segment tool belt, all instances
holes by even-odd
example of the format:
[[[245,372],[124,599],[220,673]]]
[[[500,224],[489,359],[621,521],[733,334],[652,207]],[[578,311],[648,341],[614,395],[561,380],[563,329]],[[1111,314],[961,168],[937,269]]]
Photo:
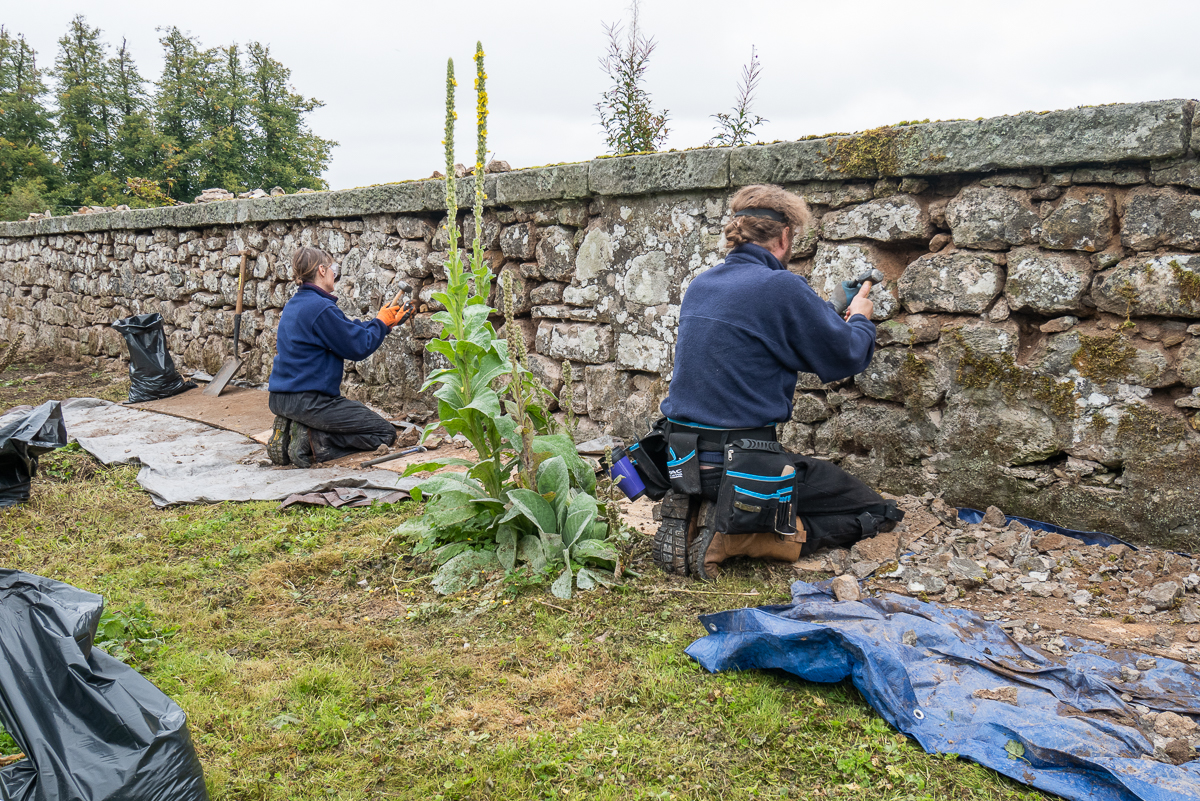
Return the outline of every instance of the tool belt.
[[[739,429],[724,429],[691,424],[660,417],[653,425],[648,433],[628,449],[628,455],[647,488],[646,493],[652,500],[659,500],[670,490],[690,495],[704,495],[714,501],[718,499],[720,482],[724,467],[726,446],[738,439],[775,442],[775,426]]]
[[[847,547],[860,539],[890,530],[904,515],[894,504],[832,462],[787,453],[777,441],[774,426],[751,429],[718,429],[659,418],[646,436],[630,447],[628,453],[652,500],[660,500],[670,490],[689,495],[702,495],[716,502],[716,530],[729,534],[772,532],[787,534],[794,532],[797,514],[806,529],[806,553],[821,547]]]

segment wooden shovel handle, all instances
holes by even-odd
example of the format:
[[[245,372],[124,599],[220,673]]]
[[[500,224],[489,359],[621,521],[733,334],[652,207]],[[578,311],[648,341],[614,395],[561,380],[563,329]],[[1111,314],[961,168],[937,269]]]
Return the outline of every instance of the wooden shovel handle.
[[[235,314],[240,315],[243,310],[243,293],[246,274],[246,270],[247,254],[243,251],[240,258],[239,279],[238,294],[236,303]]]

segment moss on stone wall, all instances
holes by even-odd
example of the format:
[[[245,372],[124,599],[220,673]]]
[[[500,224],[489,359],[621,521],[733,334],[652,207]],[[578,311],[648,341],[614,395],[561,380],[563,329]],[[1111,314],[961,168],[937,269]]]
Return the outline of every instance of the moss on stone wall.
[[[857,135],[837,140],[832,153],[825,161],[847,176],[864,177],[871,177],[875,175],[897,175],[899,171],[899,159],[897,137],[897,131],[889,126],[869,130]]]
[[[997,382],[1006,400],[1011,403],[1021,394],[1039,401],[1056,417],[1074,420],[1079,413],[1076,403],[1078,395],[1073,382],[1069,380],[1057,380],[1016,364],[1015,360],[1008,352],[995,357],[975,352],[958,331],[948,335],[963,350],[956,373],[957,381],[967,387],[985,388]]]
[[[1184,269],[1177,260],[1173,259],[1168,263],[1175,279],[1179,284],[1181,301],[1192,307],[1200,300],[1200,275]]]
[[[1101,382],[1115,379],[1127,375],[1130,361],[1136,352],[1120,334],[1093,336],[1080,334],[1080,347],[1072,357],[1072,364],[1080,374],[1092,380]]]
[[[931,373],[931,369],[928,364],[919,358],[911,350],[906,353],[898,371],[898,382],[900,386],[905,406],[911,408],[923,405],[919,402],[922,394],[921,384]]]
[[[1182,442],[1187,432],[1183,418],[1169,416],[1146,405],[1130,405],[1119,419],[1117,425],[1117,438],[1120,443],[1131,450],[1134,456],[1141,459],[1154,460],[1161,456],[1164,442]]]

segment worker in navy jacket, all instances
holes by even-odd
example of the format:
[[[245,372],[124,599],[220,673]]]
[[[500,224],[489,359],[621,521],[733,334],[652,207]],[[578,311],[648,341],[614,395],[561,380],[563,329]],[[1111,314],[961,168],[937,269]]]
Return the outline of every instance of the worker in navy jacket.
[[[730,201],[731,217],[723,232],[729,251],[724,261],[693,279],[682,301],[672,380],[661,408],[674,431],[698,432],[699,479],[704,496],[715,502],[723,473],[721,452],[711,444],[721,439],[775,440],[775,425],[790,420],[799,372],[815,373],[824,383],[845,378],[865,370],[874,355],[875,335],[868,281],[841,315],[812,289],[804,278],[787,270],[794,234],[810,225],[809,210],[801,198],[776,186],[759,185],[742,188]],[[791,561],[799,557],[804,541],[804,529],[785,537],[769,533],[732,536],[697,526],[695,499],[668,494],[662,505],[663,524],[655,538],[655,560],[670,572],[687,572],[708,579],[719,573],[718,565],[730,556],[745,555]]]
[[[401,319],[404,311],[398,306],[385,306],[374,319],[366,322],[348,319],[338,306],[334,290],[339,270],[330,254],[314,247],[300,247],[292,256],[293,273],[300,288],[284,307],[277,332],[277,351],[269,383],[269,407],[276,416],[267,451],[275,464],[303,467],[395,443],[396,435],[392,424],[362,404],[344,397],[340,393],[344,360],[357,361],[367,358],[379,348],[390,331]]]

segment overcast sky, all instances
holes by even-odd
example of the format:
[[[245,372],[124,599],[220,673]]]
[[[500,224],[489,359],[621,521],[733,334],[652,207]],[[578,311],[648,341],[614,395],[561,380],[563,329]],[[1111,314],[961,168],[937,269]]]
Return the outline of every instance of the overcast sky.
[[[1083,105],[1200,96],[1196,33],[1200,28],[1200,3],[1195,0],[1034,0],[976,1],[884,0],[715,2],[711,0],[642,0],[642,29],[658,41],[645,84],[657,106],[670,110],[669,148],[702,145],[714,133],[712,115],[733,105],[740,71],[755,44],[764,70],[754,111],[770,120],[759,132],[764,141],[870,128],[903,120],[969,118]],[[402,1],[216,0],[188,3],[112,0],[1,0],[0,24],[29,38],[43,66],[50,66],[71,17],[80,12],[115,46],[125,37],[143,76],[156,79],[162,63],[155,27],[177,25],[207,46],[257,40],[270,45],[274,56],[291,69],[295,90],[326,102],[310,119],[314,132],[339,142],[325,177],[335,189],[424,177],[440,167],[446,57],[454,57],[459,77],[458,162],[473,161],[474,127],[471,56],[478,38],[486,50],[490,108],[489,149],[515,167],[588,159],[606,152],[594,107],[607,82],[596,60],[605,50],[603,23],[626,19],[628,0]]]

